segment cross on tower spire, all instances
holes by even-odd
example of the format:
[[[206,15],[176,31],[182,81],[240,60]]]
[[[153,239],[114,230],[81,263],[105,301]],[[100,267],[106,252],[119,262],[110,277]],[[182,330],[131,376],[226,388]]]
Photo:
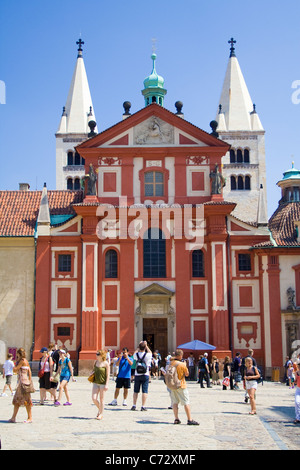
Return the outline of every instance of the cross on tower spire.
[[[235,53],[235,49],[234,44],[236,44],[236,40],[233,39],[235,38],[231,38],[228,42],[230,45],[231,43],[230,53],[230,57],[234,57],[236,56]]]
[[[85,42],[81,40],[81,38],[79,38],[79,40],[75,43],[79,46],[78,49],[78,57],[81,57],[82,55],[82,50],[83,52],[82,46],[84,43]]]

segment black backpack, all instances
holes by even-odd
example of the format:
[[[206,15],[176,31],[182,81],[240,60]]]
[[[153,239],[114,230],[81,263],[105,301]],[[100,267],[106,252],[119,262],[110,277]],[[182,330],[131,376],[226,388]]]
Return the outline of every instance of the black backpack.
[[[139,374],[145,374],[147,371],[147,366],[144,360],[145,357],[147,353],[145,352],[142,358],[139,358],[138,352],[136,355],[137,355],[136,368],[136,372]]]

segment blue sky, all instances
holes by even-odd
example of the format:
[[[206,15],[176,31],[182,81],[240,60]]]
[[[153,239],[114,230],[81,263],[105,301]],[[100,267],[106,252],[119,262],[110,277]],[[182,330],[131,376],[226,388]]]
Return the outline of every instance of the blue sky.
[[[95,0],[91,2],[84,0],[0,0],[0,79],[6,86],[5,105],[0,89],[0,155],[1,161],[0,190],[17,190],[20,182],[28,182],[32,189],[41,189],[45,181],[49,189],[55,189],[55,134],[66,99],[75,65],[77,52],[76,42],[80,35],[84,41],[83,53],[99,131],[104,130],[122,119],[124,100],[132,101],[132,114],[144,106],[142,93],[143,80],[151,71],[152,38],[156,38],[157,72],[164,77],[168,92],[165,99],[165,107],[173,112],[176,100],[183,100],[185,119],[210,133],[209,122],[215,118],[229,55],[228,41],[232,36],[237,40],[236,53],[251,96],[266,132],[266,151],[268,206],[269,216],[276,208],[281,195],[276,183],[294,159],[296,168],[300,168],[300,152],[298,143],[300,132],[300,104],[293,103],[292,96],[299,100],[300,94],[291,85],[298,80],[300,89],[300,4],[299,0],[286,2],[274,0],[231,1],[173,0],[148,3],[135,0]]]

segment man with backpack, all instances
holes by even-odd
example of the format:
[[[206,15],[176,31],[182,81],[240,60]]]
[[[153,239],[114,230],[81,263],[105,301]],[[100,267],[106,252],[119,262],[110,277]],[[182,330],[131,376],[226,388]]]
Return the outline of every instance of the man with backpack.
[[[185,362],[182,361],[183,355],[183,351],[178,348],[175,352],[175,356],[171,358],[170,366],[169,366],[164,375],[166,385],[170,391],[172,403],[173,411],[175,419],[174,424],[180,424],[181,422],[178,416],[178,403],[183,404],[187,418],[187,425],[199,425],[199,423],[195,421],[191,418],[191,414],[189,400],[189,394],[187,388],[185,377],[189,377],[189,372]]]
[[[136,410],[136,405],[139,392],[140,394],[140,389],[142,386],[142,404],[141,411],[147,411],[147,408],[145,406],[147,398],[148,393],[149,375],[149,369],[151,366],[152,357],[152,353],[147,344],[147,341],[141,341],[139,345],[133,356],[136,363],[134,384],[133,403],[131,410],[134,411]]]

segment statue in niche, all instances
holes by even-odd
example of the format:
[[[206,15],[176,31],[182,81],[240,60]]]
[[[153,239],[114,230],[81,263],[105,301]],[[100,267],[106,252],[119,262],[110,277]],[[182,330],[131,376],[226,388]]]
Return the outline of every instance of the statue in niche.
[[[226,181],[222,174],[219,170],[219,167],[217,163],[215,166],[214,172],[213,170],[210,174],[210,178],[212,181],[211,194],[221,194],[222,188],[225,186],[226,182]]]
[[[84,176],[83,181],[83,185],[86,180],[87,180],[87,190],[86,195],[96,195],[97,172],[99,172],[97,170],[95,171],[92,164],[90,164],[89,167],[89,172]]]
[[[295,300],[295,290],[290,287],[288,287],[286,294],[287,292],[288,305],[287,309],[290,310],[294,310],[296,309]]]

